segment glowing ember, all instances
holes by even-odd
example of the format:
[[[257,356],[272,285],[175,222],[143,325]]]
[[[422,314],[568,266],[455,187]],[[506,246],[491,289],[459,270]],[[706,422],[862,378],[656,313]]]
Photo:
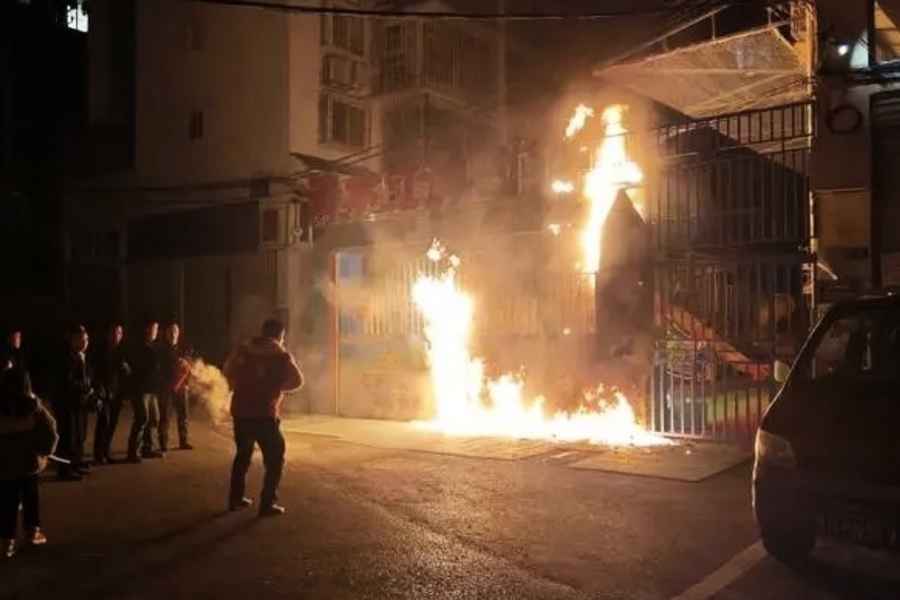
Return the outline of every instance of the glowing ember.
[[[553,192],[557,194],[565,194],[573,192],[575,190],[575,186],[572,182],[560,180],[555,180],[551,186]]]
[[[603,112],[602,117],[605,127],[605,137],[597,153],[593,168],[586,176],[584,193],[590,203],[590,212],[586,226],[582,233],[582,246],[585,259],[583,266],[584,272],[596,272],[600,267],[603,226],[620,190],[643,181],[643,174],[638,166],[627,157],[625,130],[622,124],[624,107],[616,105],[608,108]]]
[[[509,374],[492,381],[485,377],[483,361],[471,356],[469,348],[474,307],[471,297],[459,288],[457,280],[458,257],[447,257],[445,249],[435,240],[427,256],[442,267],[442,272],[437,276],[421,275],[413,287],[413,300],[424,316],[431,380],[435,405],[435,418],[425,426],[448,434],[489,436],[570,441],[585,441],[614,445],[664,445],[670,442],[645,430],[638,425],[631,407],[626,398],[615,390],[605,390],[601,387],[586,394],[583,407],[575,413],[545,414],[543,397],[525,402],[523,377]]]
[[[575,108],[575,113],[569,122],[566,131],[566,138],[570,138],[583,129],[586,123],[587,119],[594,116],[594,110],[582,104],[581,104]]]

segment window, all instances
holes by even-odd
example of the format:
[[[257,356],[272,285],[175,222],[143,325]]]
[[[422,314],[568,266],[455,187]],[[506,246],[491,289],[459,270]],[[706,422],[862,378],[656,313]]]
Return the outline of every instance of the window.
[[[366,145],[367,131],[367,115],[365,110],[346,101],[324,93],[320,96],[319,109],[319,121],[320,133],[319,137],[321,142],[331,142],[360,147]]]
[[[89,20],[87,12],[86,12],[83,0],[80,0],[76,6],[69,7],[67,11],[67,27],[70,29],[82,32],[88,32],[89,26]]]
[[[897,24],[900,20],[900,11],[889,4],[876,1],[873,6],[874,14],[871,22],[874,29],[869,39],[874,39],[875,43],[873,49],[876,65],[895,61],[900,59],[900,31]]]
[[[198,140],[202,138],[204,134],[204,116],[202,111],[193,111],[190,116],[189,121],[189,140]]]
[[[818,338],[811,356],[808,372],[811,379],[823,379],[835,377],[896,377],[900,372],[900,311],[879,308],[858,311],[832,321]]]
[[[454,86],[457,70],[460,38],[455,31],[440,25],[428,24],[425,28],[425,68],[427,80],[429,84],[447,87]]]
[[[320,33],[322,45],[331,45],[348,51],[359,56],[365,55],[365,22],[362,17],[343,15],[323,15],[320,22],[321,29]]]
[[[261,226],[261,239],[263,243],[274,243],[279,241],[279,209],[265,209],[263,212]]]
[[[366,72],[364,64],[360,61],[351,59],[344,56],[330,55],[323,57],[321,76],[322,83],[326,85],[343,89],[353,89],[365,86]]]
[[[383,72],[383,91],[388,92],[404,89],[413,83],[413,73],[412,62],[415,56],[416,34],[413,24],[393,24],[386,27],[384,33]]]

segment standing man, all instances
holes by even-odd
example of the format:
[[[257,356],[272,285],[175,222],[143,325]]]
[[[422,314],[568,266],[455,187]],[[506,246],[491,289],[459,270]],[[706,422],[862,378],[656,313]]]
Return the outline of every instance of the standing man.
[[[160,365],[157,341],[160,323],[151,319],[145,323],[143,340],[135,350],[132,360],[134,395],[134,422],[129,436],[128,453],[129,462],[140,463],[142,458],[162,458],[164,453],[152,450],[153,431],[159,424],[159,415]],[[142,453],[138,455],[138,444],[142,444]]]
[[[94,363],[95,382],[102,399],[102,404],[97,415],[97,424],[94,437],[94,459],[96,464],[111,464],[115,462],[111,455],[111,445],[117,425],[126,390],[127,380],[131,373],[131,367],[127,359],[123,342],[124,330],[122,324],[114,323],[109,330],[105,346],[98,351]]]
[[[229,503],[230,510],[237,510],[250,506],[253,501],[245,496],[245,478],[250,465],[255,444],[259,444],[263,457],[265,472],[259,516],[274,516],[284,514],[285,508],[277,504],[277,491],[284,463],[285,441],[280,429],[280,409],[284,392],[299,389],[303,384],[303,377],[293,357],[284,349],[285,327],[281,322],[271,318],[263,324],[261,335],[239,348],[226,362],[225,374],[233,390],[231,410],[234,421],[236,452],[232,470]]]
[[[160,352],[161,377],[162,387],[159,399],[160,406],[159,433],[160,452],[168,451],[169,417],[174,407],[177,416],[177,426],[179,437],[179,448],[183,450],[190,450],[194,447],[188,442],[188,395],[187,384],[190,373],[190,364],[187,359],[187,352],[180,343],[180,327],[178,323],[172,322],[166,329],[165,338],[161,345]]]
[[[70,464],[59,463],[58,478],[64,480],[79,480],[89,472],[89,465],[84,459],[84,447],[87,428],[87,415],[96,399],[92,385],[91,370],[86,358],[89,338],[84,326],[78,324],[69,333],[68,348],[63,362],[61,375],[55,399],[55,407],[60,437],[58,452],[59,456],[67,460]]]

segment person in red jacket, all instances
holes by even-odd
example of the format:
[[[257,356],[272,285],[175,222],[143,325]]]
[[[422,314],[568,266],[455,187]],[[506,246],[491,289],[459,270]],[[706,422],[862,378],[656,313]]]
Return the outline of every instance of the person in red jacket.
[[[245,496],[245,481],[255,444],[259,444],[263,457],[265,472],[259,512],[260,516],[272,516],[284,514],[285,508],[277,504],[277,490],[284,466],[285,441],[280,428],[280,408],[285,392],[299,389],[303,384],[303,376],[294,358],[285,348],[285,327],[279,320],[269,319],[262,325],[262,335],[239,347],[226,362],[225,374],[233,391],[231,406],[236,447],[236,453],[232,469],[229,502],[229,510],[237,510],[250,506],[253,501]]]

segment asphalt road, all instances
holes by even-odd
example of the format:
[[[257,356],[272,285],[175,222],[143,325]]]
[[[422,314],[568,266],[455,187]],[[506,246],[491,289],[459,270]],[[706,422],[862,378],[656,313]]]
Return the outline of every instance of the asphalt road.
[[[0,567],[0,598],[154,598],[307,598],[512,599],[621,598],[625,599],[690,598],[900,598],[897,563],[878,555],[847,554],[843,549],[824,547],[806,572],[791,571],[766,556],[759,547],[748,504],[748,467],[742,467],[697,484],[568,469],[545,456],[521,461],[484,460],[366,448],[323,437],[289,435],[289,460],[280,497],[290,512],[283,518],[260,520],[252,512],[228,513],[223,510],[232,445],[225,437],[196,426],[197,451],[172,453],[163,461],[100,467],[83,483],[48,482],[42,489],[49,546],[28,550]],[[258,458],[251,475],[250,490],[259,488]]]

